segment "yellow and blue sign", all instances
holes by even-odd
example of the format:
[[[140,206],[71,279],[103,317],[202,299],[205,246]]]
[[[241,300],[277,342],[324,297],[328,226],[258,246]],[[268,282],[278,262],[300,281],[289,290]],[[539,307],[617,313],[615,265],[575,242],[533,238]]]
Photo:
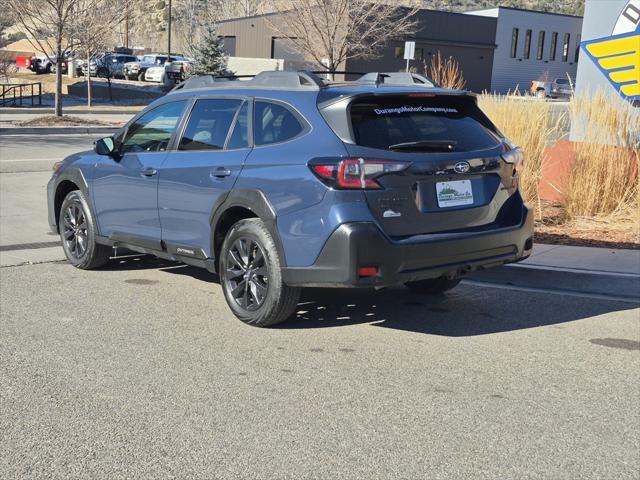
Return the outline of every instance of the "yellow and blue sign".
[[[581,42],[581,47],[617,91],[625,98],[631,101],[640,101],[640,0],[628,0],[618,19],[610,36],[585,41]]]

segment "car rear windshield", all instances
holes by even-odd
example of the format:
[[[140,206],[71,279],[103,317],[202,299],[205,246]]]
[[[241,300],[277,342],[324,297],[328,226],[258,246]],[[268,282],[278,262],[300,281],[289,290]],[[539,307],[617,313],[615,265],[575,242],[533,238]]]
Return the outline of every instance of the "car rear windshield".
[[[570,82],[566,79],[559,78],[555,80],[555,83],[561,85],[568,85],[569,83]]]
[[[501,140],[490,128],[490,124],[471,97],[439,96],[420,96],[414,97],[405,95],[385,98],[379,97],[368,97],[355,100],[350,107],[351,122],[356,143],[362,146],[387,150],[401,149],[405,151],[416,151],[441,150],[438,146],[444,143],[450,145],[449,151],[470,151],[486,149],[498,145]]]

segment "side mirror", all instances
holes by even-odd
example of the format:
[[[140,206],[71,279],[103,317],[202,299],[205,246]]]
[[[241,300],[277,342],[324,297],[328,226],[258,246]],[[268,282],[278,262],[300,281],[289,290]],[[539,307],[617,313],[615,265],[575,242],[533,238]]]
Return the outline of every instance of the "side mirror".
[[[99,139],[94,142],[94,150],[97,154],[102,155],[109,156],[117,160],[121,157],[120,156],[115,147],[115,143],[113,137],[104,137],[106,138]]]

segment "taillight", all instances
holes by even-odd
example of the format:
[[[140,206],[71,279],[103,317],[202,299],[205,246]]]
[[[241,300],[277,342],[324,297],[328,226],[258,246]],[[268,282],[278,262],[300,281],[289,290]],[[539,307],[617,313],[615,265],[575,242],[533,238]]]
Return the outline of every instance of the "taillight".
[[[508,164],[513,166],[511,181],[508,187],[509,194],[514,193],[518,189],[519,185],[519,180],[520,174],[522,170],[524,162],[524,155],[523,151],[519,148],[513,148],[507,152],[502,155],[503,160]]]
[[[378,159],[352,158],[345,159],[320,159],[312,160],[309,164],[310,169],[321,180],[330,187],[338,189],[381,189],[382,187],[377,180],[381,176],[402,171],[409,167],[410,163],[392,160]]]

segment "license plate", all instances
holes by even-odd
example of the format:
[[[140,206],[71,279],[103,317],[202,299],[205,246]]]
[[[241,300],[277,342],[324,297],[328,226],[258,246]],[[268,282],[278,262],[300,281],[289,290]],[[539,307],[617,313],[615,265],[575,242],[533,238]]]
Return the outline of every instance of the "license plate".
[[[457,181],[440,182],[436,183],[436,190],[438,206],[442,208],[473,204],[473,194],[470,180],[459,180]]]

